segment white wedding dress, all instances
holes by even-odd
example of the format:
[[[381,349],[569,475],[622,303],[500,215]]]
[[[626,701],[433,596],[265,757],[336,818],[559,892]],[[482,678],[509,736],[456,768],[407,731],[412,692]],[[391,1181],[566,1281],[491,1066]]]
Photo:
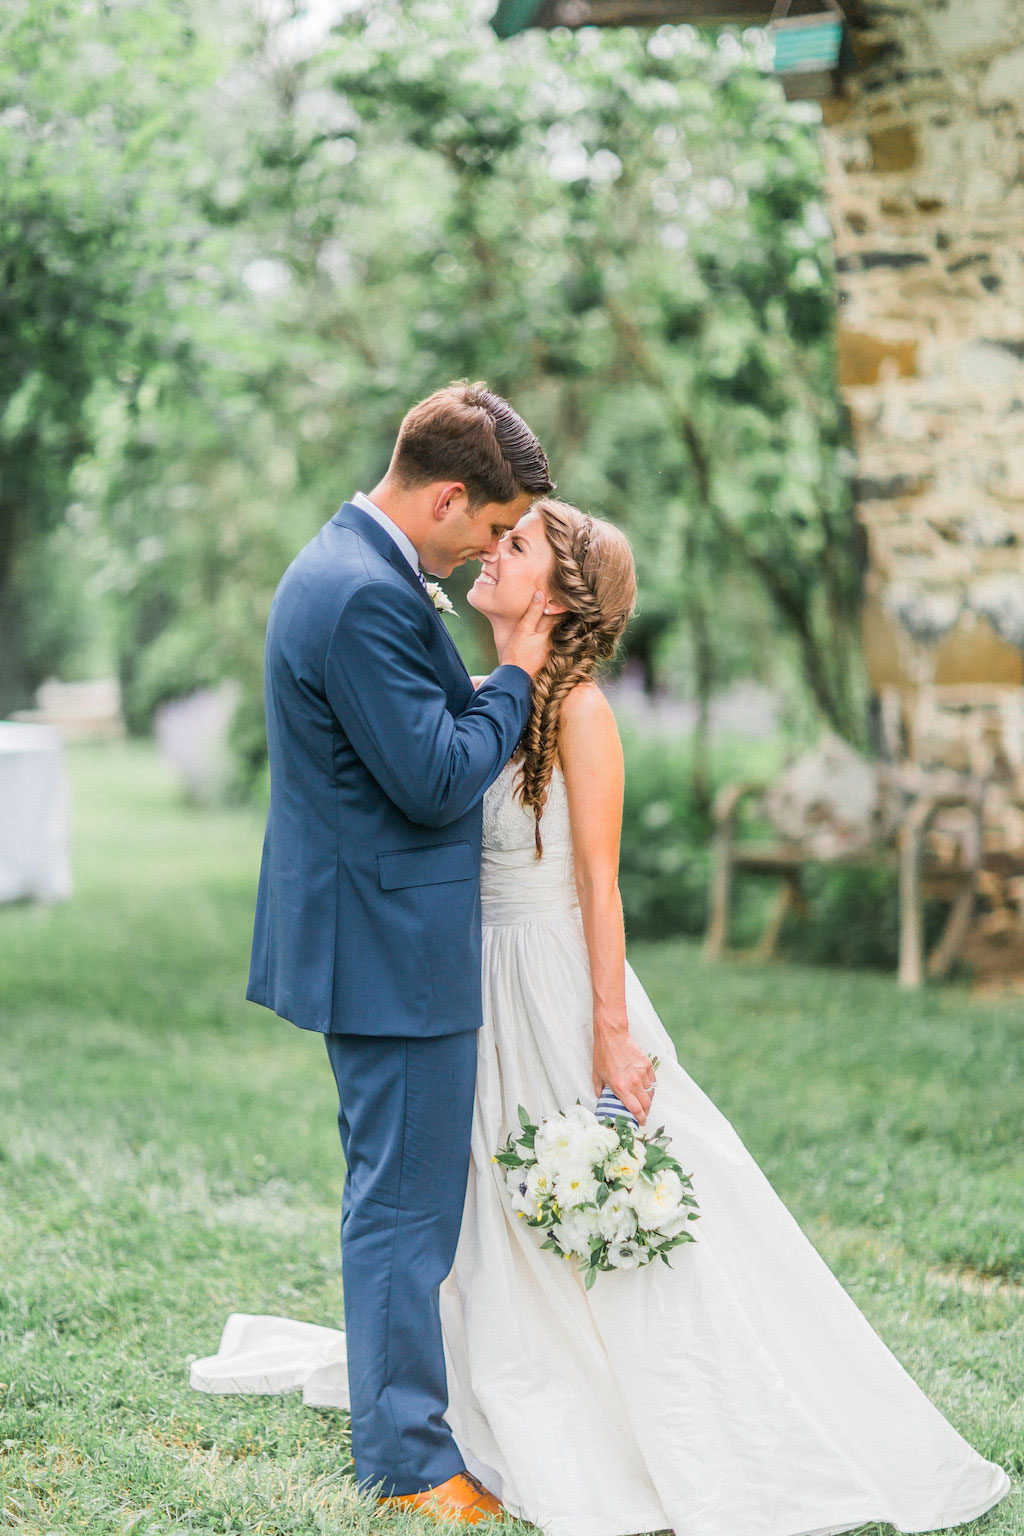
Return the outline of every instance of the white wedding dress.
[[[617,1536],[670,1529],[678,1536],[820,1536],[877,1520],[911,1533],[953,1526],[981,1515],[1007,1493],[1010,1479],[963,1440],[906,1374],[809,1243],[728,1123],[677,1062],[673,1045],[633,971],[626,971],[630,1030],[645,1052],[661,1057],[651,1125],[665,1125],[701,1206],[695,1241],[646,1269],[601,1274],[587,1292],[574,1265],[540,1249],[538,1233],[513,1216],[493,1152],[517,1124],[520,1102],[535,1119],[580,1102],[593,1106],[591,1008],[588,962],[577,902],[564,780],[556,769],[543,820],[544,858],[534,858],[533,822],[514,795],[511,763],[485,796],[482,879],[484,1002],[467,1200],[456,1261],[440,1295],[450,1401],[447,1419],[468,1467],[515,1513],[553,1536]],[[193,1366],[192,1384],[209,1391],[279,1391],[302,1385],[308,1403],[346,1406],[343,1333],[287,1320],[236,1315],[230,1319],[218,1355]]]

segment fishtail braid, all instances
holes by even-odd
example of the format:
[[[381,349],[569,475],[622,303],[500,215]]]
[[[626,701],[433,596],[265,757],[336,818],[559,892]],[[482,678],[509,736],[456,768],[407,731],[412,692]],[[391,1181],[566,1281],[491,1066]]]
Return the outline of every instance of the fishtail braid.
[[[601,663],[611,658],[632,611],[635,598],[635,574],[631,550],[625,537],[610,524],[594,518],[561,501],[545,497],[532,505],[542,520],[554,558],[550,589],[552,599],[566,608],[552,628],[549,658],[534,680],[532,705],[521,743],[522,756],[517,789],[522,804],[534,811],[536,852],[538,858],[543,850],[540,823],[558,753],[558,730],[562,704],[574,687],[594,677]]]

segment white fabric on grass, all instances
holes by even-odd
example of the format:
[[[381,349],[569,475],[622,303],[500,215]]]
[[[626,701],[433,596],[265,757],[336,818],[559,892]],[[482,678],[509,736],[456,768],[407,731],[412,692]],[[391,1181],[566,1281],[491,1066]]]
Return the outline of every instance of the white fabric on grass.
[[[69,898],[72,887],[70,852],[70,804],[61,738],[53,728],[32,724],[0,721],[0,902],[29,899],[51,902]]]

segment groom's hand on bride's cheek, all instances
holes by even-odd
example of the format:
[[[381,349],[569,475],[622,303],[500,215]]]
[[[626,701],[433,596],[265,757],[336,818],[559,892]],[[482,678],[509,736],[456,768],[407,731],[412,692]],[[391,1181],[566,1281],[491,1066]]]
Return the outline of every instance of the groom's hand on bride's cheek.
[[[536,590],[528,607],[509,638],[500,659],[503,664],[518,665],[532,677],[536,677],[548,658],[551,631],[557,616],[545,615],[545,593]]]

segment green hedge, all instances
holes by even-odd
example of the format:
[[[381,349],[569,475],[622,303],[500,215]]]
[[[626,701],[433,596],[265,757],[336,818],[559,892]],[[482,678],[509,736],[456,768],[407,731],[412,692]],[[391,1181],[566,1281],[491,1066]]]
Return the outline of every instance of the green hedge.
[[[626,771],[619,881],[629,938],[655,939],[677,934],[699,934],[704,929],[709,860],[710,825],[696,811],[692,798],[690,755],[684,742],[661,738],[648,739],[623,731]]]
[[[620,720],[626,768],[620,874],[620,884],[629,938],[656,939],[679,934],[700,935],[705,927],[712,823],[695,805],[692,786],[692,753],[689,738],[644,734]],[[736,779],[769,778],[782,761],[779,742],[757,743],[736,739],[716,742],[710,761],[713,789]]]

